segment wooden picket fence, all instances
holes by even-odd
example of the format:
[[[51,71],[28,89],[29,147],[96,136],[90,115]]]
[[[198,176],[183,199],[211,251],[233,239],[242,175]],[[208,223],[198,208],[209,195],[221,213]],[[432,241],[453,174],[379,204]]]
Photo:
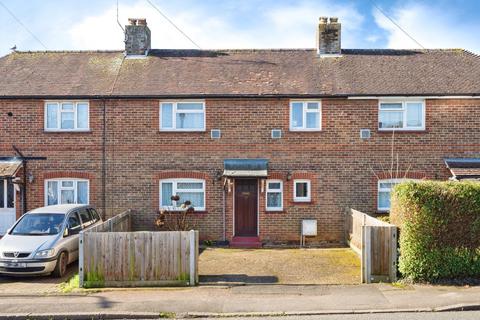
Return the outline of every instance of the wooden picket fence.
[[[354,251],[361,256],[362,280],[363,283],[379,282],[392,282],[396,281],[397,269],[397,227],[391,224],[381,221],[354,209],[348,208],[346,211],[346,224],[345,229],[347,242]]]
[[[81,287],[121,287],[144,286],[177,286],[194,285],[198,283],[198,231],[183,231],[151,232],[147,231],[131,232],[131,219],[132,211],[129,210],[116,216],[93,228],[80,233],[79,246],[79,278]]]

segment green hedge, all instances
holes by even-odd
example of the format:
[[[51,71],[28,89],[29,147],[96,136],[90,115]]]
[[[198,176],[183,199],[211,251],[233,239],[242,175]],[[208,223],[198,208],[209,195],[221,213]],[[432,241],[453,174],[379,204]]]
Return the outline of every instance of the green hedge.
[[[400,248],[399,269],[404,277],[417,281],[435,281],[444,279],[480,277],[480,183],[474,182],[447,182],[427,181],[415,182],[411,181],[397,185],[392,192],[391,222],[400,228]]]

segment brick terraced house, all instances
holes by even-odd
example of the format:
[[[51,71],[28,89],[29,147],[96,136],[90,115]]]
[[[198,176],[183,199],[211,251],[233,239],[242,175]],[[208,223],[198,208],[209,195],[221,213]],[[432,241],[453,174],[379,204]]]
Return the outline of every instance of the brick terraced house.
[[[232,241],[233,245],[269,243],[299,243],[301,219],[317,219],[318,236],[308,239],[308,243],[326,246],[342,243],[344,236],[344,209],[349,206],[373,214],[389,211],[389,195],[392,185],[403,179],[459,179],[480,177],[480,57],[462,49],[434,50],[341,49],[340,26],[336,18],[319,20],[316,49],[212,50],[156,50],[150,48],[150,31],[144,19],[132,19],[126,28],[125,51],[71,51],[15,52],[0,58],[0,178],[0,235],[23,211],[50,204],[73,202],[94,204],[106,218],[131,207],[138,210],[134,220],[135,227],[153,229],[155,216],[161,207],[173,205],[171,195],[191,201],[196,209],[193,217],[203,239]]]

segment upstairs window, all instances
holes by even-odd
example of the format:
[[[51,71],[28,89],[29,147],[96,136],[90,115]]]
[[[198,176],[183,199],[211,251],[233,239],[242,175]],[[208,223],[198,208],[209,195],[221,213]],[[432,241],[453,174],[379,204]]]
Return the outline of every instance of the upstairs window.
[[[379,104],[379,130],[425,130],[425,105],[424,101],[381,101]]]
[[[85,179],[68,179],[56,179],[46,180],[45,193],[45,201],[46,205],[67,204],[89,204],[89,181]]]
[[[186,201],[190,201],[196,211],[205,211],[205,180],[197,179],[169,179],[160,181],[160,207],[164,208],[173,209],[177,208]],[[174,201],[170,198],[175,195],[179,197],[179,201]]]
[[[162,102],[160,105],[160,131],[205,131],[205,102]]]
[[[266,197],[266,210],[269,211],[282,211],[283,209],[283,182],[280,180],[267,180]]]
[[[291,101],[290,106],[290,131],[321,131],[321,103],[318,101]]]
[[[89,131],[89,102],[82,102],[66,101],[64,102],[45,102],[45,131]]]

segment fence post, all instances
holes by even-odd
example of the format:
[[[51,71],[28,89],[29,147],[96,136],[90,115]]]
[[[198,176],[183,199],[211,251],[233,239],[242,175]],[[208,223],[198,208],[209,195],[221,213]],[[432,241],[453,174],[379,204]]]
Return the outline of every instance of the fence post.
[[[371,258],[372,260],[371,253],[371,234],[372,226],[362,226],[362,240],[363,238],[362,245],[362,283],[371,283]]]
[[[196,280],[196,242],[195,231],[190,229],[189,234],[190,255],[189,261],[190,263],[190,280],[189,278],[190,286],[195,286]]]
[[[199,260],[199,230],[195,231],[195,272],[196,276],[195,281],[196,284],[199,284],[199,272],[198,268]]]
[[[84,284],[84,233],[82,230],[79,234],[79,281],[79,287],[82,288]]]
[[[390,268],[389,266],[390,274],[390,282],[395,282],[397,279],[397,227],[393,226],[391,227],[390,228],[390,238],[391,236],[390,242],[391,240],[390,256],[391,260],[390,261]]]
[[[127,225],[128,230],[126,231],[131,232],[132,230],[132,215],[133,211],[134,210],[130,209],[128,211],[128,218],[127,222],[128,226]]]

